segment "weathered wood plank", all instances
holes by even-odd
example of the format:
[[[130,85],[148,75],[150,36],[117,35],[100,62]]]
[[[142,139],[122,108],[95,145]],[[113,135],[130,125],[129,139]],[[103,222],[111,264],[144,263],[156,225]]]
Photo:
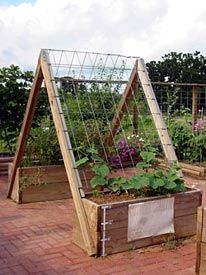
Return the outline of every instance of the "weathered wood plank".
[[[202,214],[202,231],[201,234],[202,232],[201,237],[201,241],[205,243],[206,243],[206,207],[203,207],[202,210],[203,211]]]
[[[89,226],[91,235],[94,242],[95,248],[95,254],[98,255],[101,248],[101,240],[100,242],[101,236],[101,232],[100,211],[100,207],[96,204],[86,199],[83,199],[83,201],[87,217],[89,221]],[[84,250],[86,251],[86,249],[85,245],[81,231],[79,222],[76,214],[75,212],[74,217],[72,239],[73,242]]]
[[[197,237],[196,250],[196,263],[195,270],[197,274],[200,274],[201,255],[201,247],[202,235],[203,219],[203,214],[204,208],[202,207],[198,207],[197,224],[197,235],[196,239]]]
[[[54,122],[61,151],[63,159],[71,190],[75,208],[77,214],[81,229],[83,238],[88,255],[92,255],[95,254],[95,248],[93,240],[90,231],[89,225],[86,214],[81,197],[85,195],[81,187],[81,182],[78,171],[75,168],[75,161],[73,153],[70,149],[71,149],[71,144],[66,125],[65,120],[63,115],[60,115],[63,113],[58,93],[49,59],[49,54],[46,50],[42,50],[41,53],[40,63],[46,86],[50,105]]]
[[[13,186],[15,179],[17,169],[23,157],[24,151],[26,144],[27,139],[31,128],[32,122],[34,116],[35,110],[38,100],[43,79],[43,76],[40,64],[40,58],[39,58],[31,90],[29,97],[23,122],[22,126],[18,140],[17,147],[15,155],[13,162],[13,167],[11,173],[10,181],[9,181],[7,197],[10,198],[12,191]]]
[[[71,193],[69,189],[68,182],[68,181],[64,182],[55,182],[44,185],[30,186],[21,192],[22,194],[22,198],[21,203],[39,202],[44,201],[50,201],[63,199],[72,198]]]
[[[116,113],[113,119],[111,127],[111,130],[107,138],[106,139],[106,146],[111,146],[114,140],[114,138],[117,132],[119,127],[125,110],[127,109],[128,103],[132,95],[136,89],[137,85],[137,61],[136,61],[133,69],[127,84],[124,91],[123,96],[122,96],[118,106],[117,109]]]
[[[113,241],[108,241],[105,243],[106,249],[106,253],[107,255],[125,251],[145,247],[156,244],[159,244],[165,242],[168,238],[169,237],[173,237],[173,234],[164,234],[164,235],[146,238],[144,239],[138,240],[131,242],[126,242],[126,239],[122,239],[120,238]],[[121,234],[121,230],[120,232],[117,234]]]
[[[105,236],[110,239],[106,241],[105,240],[106,254],[111,254],[132,249],[160,243],[165,241],[169,236],[173,236],[176,238],[191,236],[196,234],[197,207],[202,204],[201,203],[202,194],[200,190],[188,190],[187,192],[175,194],[174,216],[174,220],[175,234],[169,234],[153,237],[146,238],[139,240],[128,242],[127,236],[128,226],[128,205],[131,204],[146,201],[154,200],[164,198],[165,196],[149,198],[143,198],[130,201],[118,202],[107,204],[108,208],[106,210],[106,227]],[[97,204],[85,199],[85,203],[93,205],[88,209],[92,218],[92,213],[97,206],[99,210],[101,218],[97,225],[94,220],[91,222],[95,224],[95,232],[103,231],[100,223],[104,221],[102,215],[103,211],[101,208],[103,205],[98,206]],[[99,246],[101,246],[103,242],[99,242]],[[100,247],[98,251],[101,251],[101,247]],[[95,220],[95,215],[93,217]],[[95,245],[98,247],[98,244]]]
[[[171,164],[175,161],[178,161],[170,138],[164,121],[154,93],[149,76],[147,72],[146,67],[144,63],[144,60],[140,58],[138,61],[138,75],[148,104],[153,120],[159,136],[164,153],[169,164]]]
[[[205,275],[206,273],[206,244],[202,242],[200,245],[201,253],[200,262],[199,275]]]
[[[48,166],[42,166],[26,167],[22,167],[17,169],[17,176],[15,177],[15,181],[12,192],[11,197],[15,202],[19,203],[23,203],[44,201],[71,198],[71,193],[65,169],[63,165],[52,165]],[[91,192],[91,187],[89,183],[90,179],[92,178],[94,173],[88,169],[80,171],[80,176],[82,183],[83,188],[85,192]],[[11,176],[12,163],[9,166],[9,171],[8,175]],[[22,185],[22,179],[25,186],[22,190],[21,183]]]

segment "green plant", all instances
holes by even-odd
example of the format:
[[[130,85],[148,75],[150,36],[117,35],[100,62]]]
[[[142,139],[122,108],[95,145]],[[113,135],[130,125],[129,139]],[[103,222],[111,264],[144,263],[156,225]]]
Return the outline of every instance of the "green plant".
[[[29,71],[22,72],[18,66],[12,65],[6,69],[6,67],[0,68],[0,96],[1,100],[0,105],[0,138],[4,143],[5,151],[8,151],[14,154],[16,145],[16,141],[20,131],[24,115],[33,77],[33,72]],[[38,107],[36,111],[33,123],[34,126],[38,125],[40,120],[48,111],[48,101],[46,93],[41,93],[39,100]]]
[[[46,185],[46,183],[43,178],[43,172],[41,168],[39,166],[37,169],[37,173],[33,176],[25,175],[21,175],[20,178],[19,187],[19,191],[21,192],[27,188],[32,185],[37,185],[39,186]]]
[[[175,250],[182,245],[183,241],[183,239],[178,239],[177,241],[173,235],[171,236],[166,237],[168,238],[164,238],[164,241],[163,246],[168,250]]]
[[[197,133],[193,133],[191,127],[191,125],[186,121],[182,120],[172,119],[169,126],[169,130],[170,134],[178,159],[183,160],[188,160],[191,162],[204,161],[206,158],[206,132]]]
[[[162,195],[185,191],[184,180],[178,175],[179,167],[174,164],[172,168],[167,171],[162,171],[157,168],[155,158],[156,156],[154,152],[146,151],[141,152],[142,161],[137,164],[137,168],[143,169],[143,173],[139,173],[128,179],[121,177],[117,177],[113,178],[109,176],[110,169],[106,162],[98,156],[98,160],[95,156],[95,162],[89,162],[95,175],[90,182],[93,189],[94,188],[101,187],[106,188],[117,194],[125,193],[135,194],[139,196],[156,195]],[[76,162],[77,166],[83,165],[94,158],[85,156],[84,158]],[[94,151],[96,156],[97,151]],[[153,171],[149,170],[153,169]]]
[[[25,152],[25,157],[22,163],[22,166],[41,165],[45,165],[58,164],[60,159],[62,158],[57,137],[55,128],[54,127],[49,118],[42,120],[41,127],[31,129]]]

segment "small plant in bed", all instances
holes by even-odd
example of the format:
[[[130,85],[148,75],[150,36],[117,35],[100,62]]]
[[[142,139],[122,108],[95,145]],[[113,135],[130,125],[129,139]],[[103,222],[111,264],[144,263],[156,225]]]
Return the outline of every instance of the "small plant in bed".
[[[133,166],[140,160],[139,151],[137,148],[137,145],[135,146],[128,143],[129,142],[124,139],[122,139],[117,143],[115,153],[111,156],[110,161],[110,163],[111,167],[116,168],[124,167]],[[129,139],[134,137],[133,136],[132,134],[131,137],[129,135]],[[140,149],[140,144],[139,147]]]
[[[91,199],[96,202],[110,202],[116,200],[123,200],[132,199],[136,197],[156,196],[161,195],[168,195],[179,192],[182,192],[186,190],[183,179],[179,176],[179,168],[175,163],[172,168],[167,171],[163,171],[158,168],[156,161],[156,154],[152,151],[142,151],[140,154],[142,161],[137,163],[136,167],[142,171],[129,178],[121,177],[123,176],[113,177],[111,175],[111,168],[103,159],[98,156],[97,151],[94,151],[95,154],[90,158],[86,157],[76,163],[78,167],[82,165],[89,162],[92,170],[96,175],[91,179],[90,183],[92,187],[95,191],[95,195]],[[109,192],[101,194],[96,190],[100,188]]]

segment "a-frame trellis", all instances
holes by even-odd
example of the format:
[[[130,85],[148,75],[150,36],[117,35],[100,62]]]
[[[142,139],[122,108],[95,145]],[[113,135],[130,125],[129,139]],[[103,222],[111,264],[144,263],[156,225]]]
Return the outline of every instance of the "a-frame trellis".
[[[93,255],[95,250],[92,238],[90,233],[89,226],[82,200],[84,196],[84,190],[82,189],[80,177],[75,165],[75,161],[68,131],[63,112],[57,87],[55,78],[53,73],[49,55],[49,50],[42,50],[40,54],[31,91],[30,94],[23,123],[18,142],[17,148],[9,181],[8,197],[10,197],[15,179],[17,169],[23,157],[25,146],[31,126],[41,87],[43,80],[45,81],[46,88],[52,113],[53,119],[57,133],[58,139],[64,162],[65,167],[73,198],[75,207],[87,252],[89,255]],[[110,146],[116,134],[128,102],[133,94],[137,84],[139,83],[142,87],[152,116],[160,139],[165,156],[169,163],[172,163],[177,160],[175,153],[159,108],[148,76],[143,59],[137,58],[129,79],[124,90],[123,94],[112,123],[111,129],[106,140],[106,146]]]

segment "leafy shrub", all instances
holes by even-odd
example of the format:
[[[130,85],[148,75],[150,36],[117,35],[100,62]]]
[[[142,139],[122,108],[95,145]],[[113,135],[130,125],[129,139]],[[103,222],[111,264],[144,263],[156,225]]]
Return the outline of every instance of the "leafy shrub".
[[[194,133],[192,131],[191,126],[188,122],[182,121],[173,120],[170,122],[169,129],[170,134],[176,153],[179,160],[187,160],[192,162],[203,161],[206,159],[206,132]]]
[[[15,152],[16,142],[17,138],[19,134],[23,119],[30,90],[33,77],[33,72],[29,71],[22,72],[18,66],[11,65],[10,67],[6,68],[7,67],[0,68],[0,115],[0,139],[4,144],[4,150],[13,153]],[[48,109],[48,102],[46,93],[42,93],[42,94],[39,100],[39,104],[35,114],[34,121],[33,125],[38,125],[40,120],[47,113]]]
[[[41,125],[41,127],[31,129],[30,135],[27,144],[25,152],[25,158],[22,164],[23,166],[38,165],[45,165],[58,164],[60,159],[62,158],[56,133],[56,131],[53,125],[47,122],[43,121]]]

